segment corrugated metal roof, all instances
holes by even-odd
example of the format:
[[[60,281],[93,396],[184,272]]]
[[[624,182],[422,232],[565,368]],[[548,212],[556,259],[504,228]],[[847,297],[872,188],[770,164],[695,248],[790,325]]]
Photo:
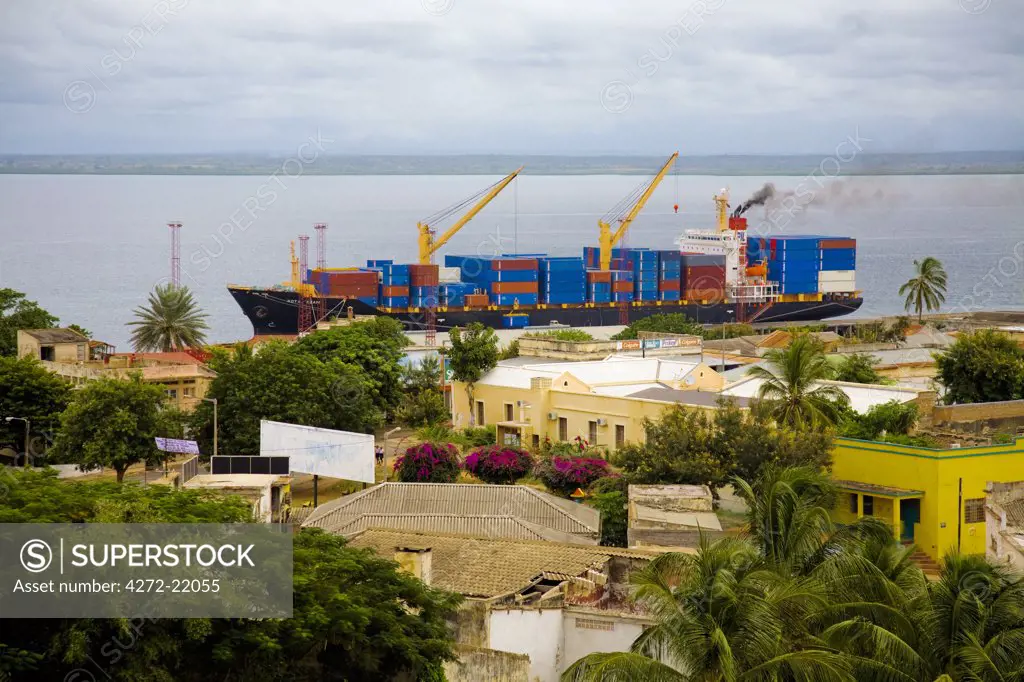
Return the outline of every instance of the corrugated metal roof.
[[[497,366],[482,377],[478,384],[496,385],[529,389],[531,377],[546,377],[555,378],[567,373],[589,386],[598,386],[611,384],[640,383],[681,380],[698,365],[698,360],[668,360],[657,358],[628,357],[616,355],[603,360],[591,361],[522,364],[518,366],[502,365]]]
[[[350,546],[373,549],[383,557],[393,558],[396,548],[413,546],[431,550],[431,585],[470,597],[483,598],[494,597],[522,590],[530,586],[545,574],[558,574],[564,576],[581,576],[591,568],[601,569],[613,555],[641,559],[651,559],[661,553],[656,551],[562,544],[549,542],[522,540],[476,538],[464,535],[421,533],[383,529],[370,529],[351,537]]]
[[[491,517],[516,519],[555,532],[580,536],[587,539],[596,538],[600,531],[600,513],[595,509],[563,500],[525,486],[416,483],[383,483],[367,490],[332,501],[313,512],[303,525],[320,527],[332,532],[345,534],[361,516],[372,515],[380,521],[379,526],[390,527],[393,522],[407,528],[403,517],[410,515],[444,517],[443,528],[450,529],[455,522],[450,517],[463,517],[466,531],[491,536],[501,530],[501,525],[480,519]]]
[[[88,338],[76,331],[66,328],[55,328],[51,329],[22,329],[21,331],[31,336],[41,343],[51,344],[58,343],[78,343],[87,342]]]

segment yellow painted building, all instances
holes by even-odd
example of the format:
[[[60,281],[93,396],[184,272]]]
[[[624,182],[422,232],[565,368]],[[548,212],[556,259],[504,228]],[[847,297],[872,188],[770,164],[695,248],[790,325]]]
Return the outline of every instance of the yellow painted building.
[[[671,404],[679,402],[692,406],[713,409],[725,379],[700,360],[668,360],[661,358],[615,357],[603,361],[544,363],[520,366],[499,366],[489,372],[475,385],[472,421],[476,426],[496,426],[500,442],[526,446],[537,445],[546,438],[554,442],[572,440],[578,436],[612,451],[629,442],[642,442],[645,437],[643,422],[645,418],[655,419]],[[470,408],[465,384],[456,382],[452,391],[453,422],[461,428],[470,425]]]
[[[839,522],[850,522],[862,516],[875,516],[891,524],[897,537],[906,542],[912,542],[935,560],[953,548],[968,554],[984,554],[986,550],[985,503],[987,483],[1024,480],[1024,438],[1017,439],[1014,444],[950,449],[933,449],[841,438],[836,441],[832,474],[843,491],[833,517]]]

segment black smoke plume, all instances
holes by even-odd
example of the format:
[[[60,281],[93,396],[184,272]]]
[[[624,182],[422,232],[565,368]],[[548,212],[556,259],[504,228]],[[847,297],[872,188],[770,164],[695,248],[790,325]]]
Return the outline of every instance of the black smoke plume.
[[[756,191],[749,199],[738,206],[733,212],[732,217],[736,218],[740,217],[748,210],[752,207],[762,205],[775,196],[775,186],[771,183],[766,183],[763,187]]]

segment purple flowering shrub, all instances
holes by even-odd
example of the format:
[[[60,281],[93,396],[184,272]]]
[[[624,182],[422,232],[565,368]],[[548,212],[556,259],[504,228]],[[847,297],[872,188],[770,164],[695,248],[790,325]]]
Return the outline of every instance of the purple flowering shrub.
[[[458,451],[455,446],[449,443],[445,444],[426,442],[408,448],[404,454],[396,459],[393,467],[399,481],[409,483],[413,482],[452,483],[456,481],[460,472],[460,465]]]
[[[520,448],[508,446],[491,445],[477,448],[466,457],[464,464],[466,470],[487,483],[494,484],[512,484],[530,472],[534,464],[533,458],[529,452]]]
[[[536,468],[536,474],[548,489],[554,492],[568,496],[578,488],[586,490],[594,481],[611,474],[607,461],[598,458],[586,457],[566,457],[555,455],[541,461]]]

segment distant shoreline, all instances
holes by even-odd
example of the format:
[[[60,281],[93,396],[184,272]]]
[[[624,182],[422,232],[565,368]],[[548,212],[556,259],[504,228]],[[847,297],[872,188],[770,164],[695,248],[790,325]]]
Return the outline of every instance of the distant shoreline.
[[[262,154],[134,154],[112,155],[0,155],[0,174],[93,175],[155,175],[238,176],[283,174],[377,176],[406,175],[488,175],[501,176],[522,165],[524,175],[552,176],[563,175],[650,175],[664,162],[664,157],[645,155],[613,156],[469,155],[364,155],[334,156],[326,154],[303,161],[294,155]],[[851,154],[844,155],[732,155],[680,157],[673,172],[679,175],[738,176],[816,176],[820,177],[910,175],[985,175],[1024,174],[1024,151],[878,154],[870,153]]]

